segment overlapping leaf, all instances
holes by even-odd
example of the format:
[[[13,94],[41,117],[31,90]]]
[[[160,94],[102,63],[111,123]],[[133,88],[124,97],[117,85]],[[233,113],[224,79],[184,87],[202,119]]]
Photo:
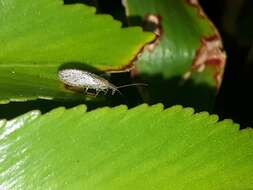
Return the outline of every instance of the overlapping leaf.
[[[29,99],[44,98],[49,99],[53,98],[62,99],[82,99],[83,97],[65,89],[58,79],[57,72],[60,66],[65,67],[78,67],[95,70],[123,70],[131,66],[131,61],[145,44],[153,39],[154,36],[150,33],[143,33],[140,28],[135,27],[122,29],[121,25],[118,21],[114,21],[111,16],[105,15],[95,15],[95,9],[81,4],[68,5],[64,5],[62,0],[28,0],[24,1],[20,0],[0,0],[0,45],[1,49],[0,56],[0,102],[17,101]]]
[[[135,73],[139,77],[148,82],[150,87],[148,92],[144,96],[148,102],[153,103],[162,102],[166,105],[172,105],[176,103],[194,107],[199,110],[204,110],[211,109],[213,104],[217,89],[219,89],[222,79],[225,61],[225,55],[222,51],[222,44],[220,36],[214,26],[206,16],[201,8],[196,1],[189,1],[183,0],[175,1],[171,0],[167,1],[161,0],[143,0],[139,1],[131,0],[125,0],[125,4],[130,24],[137,25],[143,24],[147,30],[155,31],[160,36],[156,48],[152,47],[153,50],[144,53],[137,65],[138,67]]]
[[[164,110],[161,105],[150,106],[144,105],[128,110],[123,105],[112,109],[104,108],[89,112],[85,112],[85,108],[82,106],[67,110],[60,108],[41,116],[36,110],[13,120],[0,122],[0,184],[1,189],[93,189],[195,189],[253,189],[253,131],[248,129],[240,131],[238,125],[229,120],[217,122],[218,118],[215,114],[211,116],[205,112],[194,114],[192,109],[187,109],[177,106]]]

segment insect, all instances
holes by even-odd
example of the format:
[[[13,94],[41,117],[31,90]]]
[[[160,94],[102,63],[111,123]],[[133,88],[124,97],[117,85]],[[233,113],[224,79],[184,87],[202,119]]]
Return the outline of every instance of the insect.
[[[118,87],[112,84],[107,80],[99,76],[94,74],[87,71],[76,69],[63,69],[58,72],[59,79],[67,86],[75,90],[84,90],[87,94],[89,89],[92,89],[96,91],[96,96],[98,95],[100,91],[107,93],[109,89],[110,90],[112,91],[112,96],[117,90],[121,95],[121,93],[118,89],[123,87],[141,85],[145,85],[147,84],[139,83],[131,84],[127,85],[119,86]]]

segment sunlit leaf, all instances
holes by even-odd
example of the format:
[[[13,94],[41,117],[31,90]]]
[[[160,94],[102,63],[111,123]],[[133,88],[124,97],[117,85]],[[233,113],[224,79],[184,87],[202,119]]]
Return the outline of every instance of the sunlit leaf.
[[[123,106],[112,108],[104,108],[93,111],[85,112],[86,107],[81,106],[67,110],[60,108],[44,115],[39,115],[37,111],[30,112],[13,120],[0,122],[0,189],[62,189],[146,189],[253,189],[253,133],[251,129],[239,131],[239,126],[230,120],[217,122],[218,117],[205,112],[194,114],[193,109],[176,106],[164,110],[162,105],[149,106],[142,105],[130,110]]]
[[[70,67],[104,71],[107,70],[124,70],[132,67],[132,59],[134,59],[143,46],[154,38],[153,34],[142,32],[140,28],[136,27],[126,28],[122,29],[120,22],[113,20],[111,16],[105,15],[95,15],[95,8],[86,6],[82,4],[64,5],[62,0],[1,0],[0,3],[0,45],[1,49],[0,56],[0,102],[17,101],[40,98],[49,99],[53,98],[66,100],[79,99],[84,99],[84,96],[77,94],[65,89],[64,85],[58,81],[57,71],[61,67]]]

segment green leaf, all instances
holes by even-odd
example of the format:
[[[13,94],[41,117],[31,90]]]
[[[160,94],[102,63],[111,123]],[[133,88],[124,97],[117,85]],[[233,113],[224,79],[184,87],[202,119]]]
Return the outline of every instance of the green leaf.
[[[81,106],[67,110],[60,108],[41,116],[35,111],[28,113],[13,120],[0,122],[0,179],[1,189],[98,189],[213,189],[253,189],[253,133],[251,129],[239,131],[239,125],[235,124],[230,120],[217,122],[218,117],[205,112],[193,114],[193,109],[177,106],[164,110],[162,104],[152,106],[142,105],[128,111],[125,106],[98,109],[94,111],[85,112],[85,107]]]
[[[138,1],[132,0],[126,0],[126,6],[129,22],[133,25],[142,23],[147,30],[155,31],[160,36],[157,42],[157,47],[150,51],[145,52],[137,64],[136,76],[149,83],[149,87],[148,95],[144,96],[149,103],[153,103],[162,102],[166,105],[173,105],[176,103],[194,107],[201,110],[211,109],[217,90],[221,84],[225,61],[225,55],[222,51],[222,43],[219,34],[214,26],[206,16],[200,6],[189,1],[175,1],[171,0],[167,1],[161,0],[142,0]]]
[[[111,71],[124,70],[130,69],[133,65],[132,61],[145,44],[153,39],[154,35],[150,33],[143,33],[139,27],[121,28],[121,23],[112,19],[112,17],[107,15],[95,15],[95,8],[86,6],[81,4],[64,5],[62,0],[28,0],[24,1],[20,0],[1,0],[0,3],[0,46],[1,50],[0,55],[0,102],[17,101],[40,98],[49,99],[84,99],[83,95],[79,95],[64,88],[63,84],[59,82],[57,74],[59,67],[78,67],[95,70]]]

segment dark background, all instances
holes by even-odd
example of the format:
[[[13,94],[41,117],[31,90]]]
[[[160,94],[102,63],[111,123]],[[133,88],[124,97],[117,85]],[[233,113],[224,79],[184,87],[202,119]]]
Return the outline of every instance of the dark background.
[[[201,0],[200,2],[206,13],[216,26],[220,32],[223,39],[225,50],[227,54],[227,63],[221,88],[216,100],[215,108],[214,112],[218,114],[221,118],[230,118],[239,123],[244,127],[253,127],[253,121],[252,109],[253,105],[253,94],[252,90],[253,80],[253,63],[252,54],[253,24],[253,1],[249,0],[241,1],[236,0],[232,1],[228,0],[212,1]]]

